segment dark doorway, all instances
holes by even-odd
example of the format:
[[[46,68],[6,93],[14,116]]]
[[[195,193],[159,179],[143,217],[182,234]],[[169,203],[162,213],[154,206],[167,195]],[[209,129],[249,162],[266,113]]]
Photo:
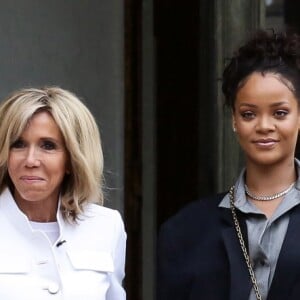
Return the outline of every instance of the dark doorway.
[[[299,17],[300,7],[300,3],[299,1],[291,0],[285,0],[284,3],[284,20],[287,27],[298,32],[299,34],[300,30],[300,21]]]
[[[125,222],[127,234],[126,267],[125,287],[128,300],[138,300],[142,299],[142,251],[141,220],[142,214],[141,210],[142,202],[142,149],[141,145],[142,141],[142,123],[141,106],[142,102],[141,97],[141,82],[142,78],[141,69],[141,36],[142,16],[141,12],[142,4],[142,0],[125,0],[125,20],[124,29],[125,27],[124,37],[125,43],[124,48],[125,58],[125,111],[125,147],[124,176],[125,180],[124,201],[124,206]]]
[[[210,6],[206,1],[191,0],[183,4],[178,0],[167,0],[163,1],[155,0],[154,10],[156,49],[156,82],[157,92],[156,96],[157,118],[157,218],[158,226],[169,217],[174,214],[184,205],[213,190],[213,157],[212,114],[213,100],[211,96],[209,87],[211,84],[209,70],[211,53],[210,48],[210,33],[207,29],[212,21]]]

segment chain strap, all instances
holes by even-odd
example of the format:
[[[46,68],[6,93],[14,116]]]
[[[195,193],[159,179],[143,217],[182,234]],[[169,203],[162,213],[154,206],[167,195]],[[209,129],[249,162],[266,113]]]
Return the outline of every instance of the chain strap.
[[[234,187],[233,185],[230,189],[229,193],[230,201],[230,206],[234,223],[236,231],[242,251],[245,259],[250,276],[254,290],[257,300],[262,300],[261,294],[260,294],[257,282],[253,268],[251,264],[250,258],[248,254],[242,234],[241,230],[237,216],[234,204]]]

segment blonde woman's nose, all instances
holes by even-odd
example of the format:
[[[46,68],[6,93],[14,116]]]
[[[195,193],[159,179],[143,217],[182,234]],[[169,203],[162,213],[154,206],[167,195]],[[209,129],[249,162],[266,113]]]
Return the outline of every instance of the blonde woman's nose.
[[[31,167],[36,167],[40,165],[40,157],[38,149],[35,148],[37,147],[31,146],[33,147],[29,147],[26,153],[26,157],[25,158],[26,162],[26,166]]]

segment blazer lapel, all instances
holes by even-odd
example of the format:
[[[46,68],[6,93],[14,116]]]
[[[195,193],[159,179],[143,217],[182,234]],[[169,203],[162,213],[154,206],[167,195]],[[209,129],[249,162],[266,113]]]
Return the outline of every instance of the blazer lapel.
[[[252,287],[249,273],[247,267],[235,229],[233,222],[231,213],[230,209],[222,208],[221,209],[222,218],[224,223],[222,227],[222,235],[224,242],[226,251],[228,256],[230,273],[230,300],[248,299],[250,292],[251,287]],[[241,214],[237,211],[238,216],[244,240],[247,247],[247,233],[246,224]]]
[[[269,293],[268,299],[277,300],[285,299],[289,299],[289,294],[292,288],[295,283],[296,278],[300,276],[300,240],[299,236],[300,220],[300,204],[291,211],[289,223],[286,235],[279,255],[275,272],[274,276]]]

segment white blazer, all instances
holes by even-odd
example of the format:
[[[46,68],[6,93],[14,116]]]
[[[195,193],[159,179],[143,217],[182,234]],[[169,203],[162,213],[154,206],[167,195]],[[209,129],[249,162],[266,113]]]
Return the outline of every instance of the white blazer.
[[[87,206],[84,214],[76,225],[66,223],[58,211],[57,216],[60,232],[59,238],[55,244],[51,244],[46,234],[41,231],[32,228],[27,217],[18,208],[9,190],[7,188],[0,196],[0,300],[45,300],[49,299],[58,300],[120,300],[127,299],[122,284],[124,273],[126,236],[121,216],[117,211],[93,204]]]

